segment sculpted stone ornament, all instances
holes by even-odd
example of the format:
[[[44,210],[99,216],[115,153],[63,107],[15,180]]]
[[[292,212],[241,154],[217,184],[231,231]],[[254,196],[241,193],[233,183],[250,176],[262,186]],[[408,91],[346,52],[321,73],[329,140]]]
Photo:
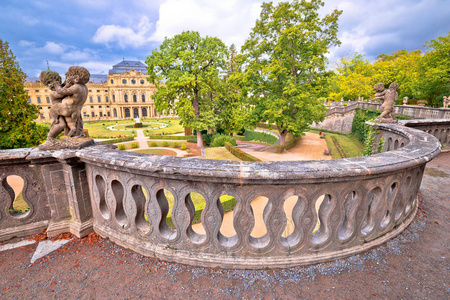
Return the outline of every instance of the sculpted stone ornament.
[[[403,100],[403,105],[407,105],[408,101],[408,97],[404,97]]]
[[[88,70],[83,67],[77,66],[71,66],[66,73],[66,79],[64,83],[61,83],[61,78],[57,72],[48,70],[40,73],[40,81],[51,89],[50,98],[52,102],[52,106],[49,112],[49,115],[52,121],[46,142],[38,147],[41,150],[54,150],[66,148],[73,149],[77,149],[91,145],[94,141],[86,137],[83,132],[83,124],[81,110],[87,98],[88,92],[86,85],[90,77]],[[55,138],[64,131],[64,135],[59,139]]]
[[[397,90],[399,86],[397,83],[393,82],[390,85],[388,90],[384,90],[384,86],[383,83],[378,83],[373,87],[377,93],[375,94],[375,98],[380,100],[382,104],[381,104],[380,108],[382,112],[379,117],[374,120],[375,122],[388,123],[396,123],[399,121],[395,118],[394,105],[398,99],[398,95]]]
[[[444,96],[443,99],[443,108],[448,108],[448,107],[450,103],[450,96],[448,97]]]

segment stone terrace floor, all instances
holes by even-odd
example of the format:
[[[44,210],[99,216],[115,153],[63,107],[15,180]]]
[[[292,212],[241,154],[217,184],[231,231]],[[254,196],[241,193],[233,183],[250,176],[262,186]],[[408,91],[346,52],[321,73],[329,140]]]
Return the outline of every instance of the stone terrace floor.
[[[227,270],[192,267],[141,256],[113,244],[108,240],[96,239],[95,234],[88,238],[74,240],[57,250],[31,264],[30,260],[36,248],[37,243],[21,248],[0,252],[0,299],[36,298],[41,299],[137,299],[141,298],[156,299],[231,299],[249,298],[318,299],[450,299],[449,273],[450,201],[450,153],[444,153],[428,164],[421,187],[419,211],[414,221],[403,233],[386,244],[360,255],[316,265],[275,270]]]

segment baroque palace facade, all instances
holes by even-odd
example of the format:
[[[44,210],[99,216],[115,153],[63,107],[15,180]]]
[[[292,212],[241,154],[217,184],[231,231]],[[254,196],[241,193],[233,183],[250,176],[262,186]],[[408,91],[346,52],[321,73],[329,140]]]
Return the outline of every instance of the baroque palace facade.
[[[139,61],[125,61],[125,60],[113,66],[108,75],[99,75],[91,74],[90,82],[87,85],[89,91],[87,99],[82,111],[83,119],[88,120],[102,120],[132,118],[145,118],[159,116],[156,111],[152,96],[156,92],[156,87],[147,81],[146,65]],[[29,95],[29,102],[40,106],[40,115],[36,121],[41,122],[50,122],[49,111],[51,106],[50,95],[50,91],[48,87],[40,83],[38,78],[27,78],[27,82],[25,82],[25,88]]]

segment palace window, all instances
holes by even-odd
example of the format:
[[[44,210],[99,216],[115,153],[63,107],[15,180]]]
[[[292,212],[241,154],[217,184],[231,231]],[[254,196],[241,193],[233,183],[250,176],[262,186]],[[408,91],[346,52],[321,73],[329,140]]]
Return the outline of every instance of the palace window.
[[[139,116],[139,109],[138,108],[134,108],[133,113],[134,111],[134,118],[138,118]]]
[[[133,84],[137,83],[136,82],[136,80],[132,79],[131,82]]]
[[[101,90],[97,90],[97,93],[101,92],[99,91]]]
[[[109,97],[107,96],[105,96],[105,101],[108,102],[109,102]]]
[[[92,92],[92,90],[89,90],[89,92]]]
[[[83,117],[87,118],[85,117],[87,117],[87,113],[85,112],[83,112]]]
[[[46,102],[49,103],[50,103],[50,101],[49,97],[46,97]]]
[[[109,118],[110,116],[110,112],[108,110],[107,115]]]
[[[100,117],[103,117],[103,112],[98,113],[100,114]]]
[[[142,94],[141,97],[142,98],[142,102],[145,102],[145,94]]]
[[[101,101],[101,97],[99,96],[98,95],[97,99],[100,104]]]
[[[35,90],[35,92],[39,92],[39,90]]]
[[[89,99],[91,103],[93,103],[93,99],[91,95],[89,98]]]
[[[40,116],[41,119],[44,119],[44,114],[41,113]]]
[[[91,117],[95,117],[95,115],[94,111],[91,111]]]
[[[144,84],[145,82],[142,78],[140,81],[141,84]]]
[[[125,117],[130,117],[130,109],[129,108],[125,108],[124,113],[125,111]]]
[[[110,81],[111,84],[114,84],[114,80],[112,78]]]
[[[116,119],[117,117],[117,111],[114,107],[113,112],[113,114]]]
[[[115,94],[112,94],[112,99],[114,103],[115,101]]]
[[[41,101],[40,97],[37,97],[37,103],[40,104],[41,102]]]
[[[147,117],[147,109],[146,108],[142,108],[142,115],[143,117]]]
[[[94,106],[91,106],[91,108],[94,108]]]
[[[29,103],[33,103],[31,101],[31,97],[29,97],[28,102]]]
[[[126,92],[124,95],[124,102],[128,102],[128,95]]]
[[[125,80],[124,78],[122,81],[123,84],[126,84],[127,82],[126,78]]]
[[[133,102],[137,102],[137,98],[136,94],[133,94]]]

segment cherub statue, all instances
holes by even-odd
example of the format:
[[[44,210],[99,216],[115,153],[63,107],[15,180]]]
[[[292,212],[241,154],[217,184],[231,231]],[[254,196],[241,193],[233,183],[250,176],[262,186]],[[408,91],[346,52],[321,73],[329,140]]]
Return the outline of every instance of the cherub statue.
[[[392,123],[396,123],[397,119],[395,118],[394,107],[395,102],[398,100],[398,95],[397,90],[399,86],[396,82],[390,83],[389,90],[381,91],[380,84],[383,85],[383,90],[385,86],[381,83],[375,85],[374,88],[377,92],[375,97],[383,100],[382,104],[380,108],[382,112],[378,118],[374,121]]]
[[[53,121],[51,125],[47,140],[53,139],[63,131],[69,137],[83,137],[83,126],[81,114],[81,110],[86,100],[88,94],[88,90],[85,84],[89,81],[90,75],[87,69],[79,66],[71,66],[66,73],[66,81],[61,85],[61,78],[58,73],[51,71],[45,71],[41,73],[40,78],[41,82],[46,85],[51,89],[50,97],[52,102],[52,106],[50,110],[50,117]]]
[[[383,83],[378,83],[374,85],[374,90],[376,91],[375,98],[375,99],[380,100],[380,101],[382,105],[384,101],[384,97],[386,92]]]
[[[407,96],[403,98],[403,105],[407,105],[408,101],[408,97]]]
[[[448,108],[448,107],[450,103],[450,96],[448,97],[444,96],[443,99],[443,108]]]

